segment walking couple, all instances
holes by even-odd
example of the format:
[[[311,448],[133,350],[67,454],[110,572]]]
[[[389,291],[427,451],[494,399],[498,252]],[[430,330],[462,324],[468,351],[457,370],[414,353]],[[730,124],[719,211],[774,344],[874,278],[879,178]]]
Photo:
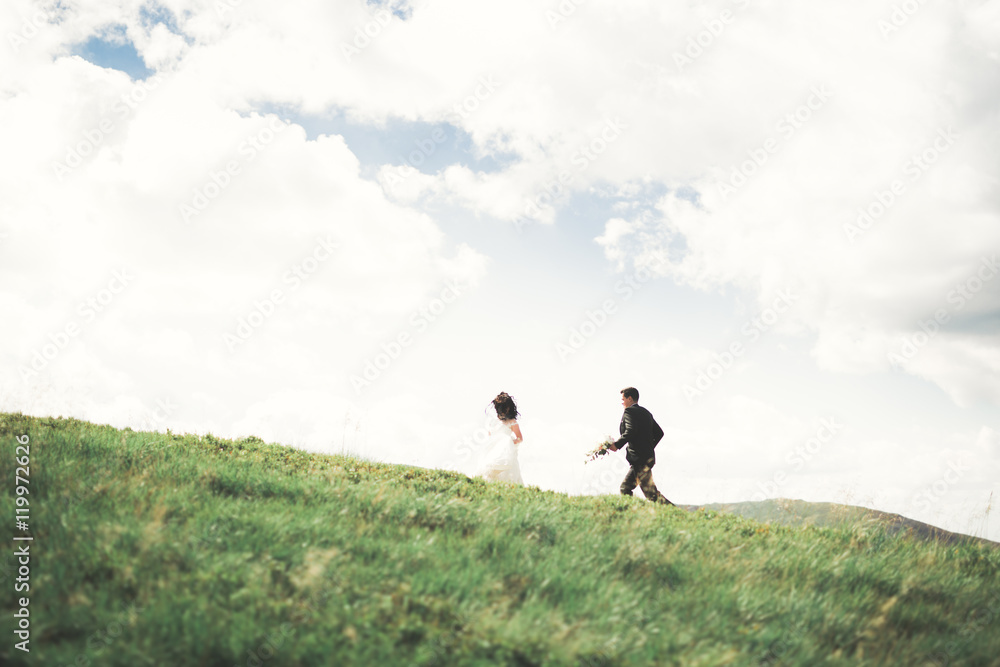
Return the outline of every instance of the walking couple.
[[[639,392],[633,386],[621,390],[622,404],[625,409],[620,425],[620,438],[608,447],[613,451],[617,451],[627,444],[626,459],[631,466],[620,487],[622,495],[632,495],[637,483],[647,499],[661,504],[674,505],[658,491],[652,477],[652,469],[655,464],[655,447],[662,438],[664,433],[649,411],[638,404]],[[517,457],[518,446],[523,440],[517,420],[519,414],[513,400],[505,391],[491,401],[498,421],[491,425],[490,440],[483,460],[476,474],[488,480],[523,484]]]

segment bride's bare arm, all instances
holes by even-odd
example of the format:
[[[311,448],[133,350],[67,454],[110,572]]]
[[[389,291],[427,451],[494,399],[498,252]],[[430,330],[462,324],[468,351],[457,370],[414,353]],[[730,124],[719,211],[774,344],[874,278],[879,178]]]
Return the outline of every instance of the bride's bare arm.
[[[515,435],[514,444],[519,444],[523,439],[519,426],[516,422],[511,425],[511,432]]]

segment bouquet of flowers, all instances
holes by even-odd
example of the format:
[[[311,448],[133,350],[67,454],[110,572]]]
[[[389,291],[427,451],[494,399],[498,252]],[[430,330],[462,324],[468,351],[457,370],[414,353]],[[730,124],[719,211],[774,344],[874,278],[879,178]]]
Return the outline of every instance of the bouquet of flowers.
[[[609,436],[607,436],[604,440],[593,449],[586,454],[587,457],[585,463],[595,460],[600,457],[612,453],[610,446],[614,443],[614,439]]]

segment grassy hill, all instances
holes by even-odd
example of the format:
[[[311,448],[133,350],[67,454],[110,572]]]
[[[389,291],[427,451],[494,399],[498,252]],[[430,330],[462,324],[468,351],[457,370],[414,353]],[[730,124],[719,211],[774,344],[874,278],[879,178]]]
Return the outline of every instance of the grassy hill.
[[[17,567],[7,546],[0,557],[4,625],[0,662],[12,665],[211,665],[265,667],[276,665],[584,665],[1000,665],[1000,551],[984,544],[918,541],[868,524],[834,529],[763,524],[730,514],[658,506],[620,496],[580,497],[494,484],[456,474],[303,452],[250,438],[239,441],[184,435],[123,431],[78,421],[0,414],[2,505],[8,546],[15,541],[15,437],[30,438],[30,593],[13,593]],[[30,595],[30,655],[16,649],[12,615],[21,596]]]
[[[704,509],[736,514],[742,517],[762,522],[793,526],[843,527],[851,528],[867,525],[887,531],[891,534],[902,533],[919,539],[940,541],[950,544],[965,542],[977,542],[985,546],[1000,547],[1000,543],[952,532],[896,514],[856,506],[780,498],[761,501],[751,501],[735,503],[724,503],[705,505]]]

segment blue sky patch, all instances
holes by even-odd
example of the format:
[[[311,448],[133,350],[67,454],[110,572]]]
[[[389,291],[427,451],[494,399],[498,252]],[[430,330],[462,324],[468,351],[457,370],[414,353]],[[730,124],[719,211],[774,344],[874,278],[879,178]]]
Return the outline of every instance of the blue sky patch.
[[[366,4],[371,7],[375,7],[379,9],[385,9],[401,20],[407,20],[412,17],[413,9],[408,0],[367,0]]]
[[[116,26],[101,36],[92,36],[87,41],[75,46],[71,52],[98,66],[123,71],[134,80],[144,79],[153,74],[154,70],[149,69],[145,64],[132,43],[126,36],[124,26]]]
[[[352,122],[339,112],[325,116],[308,115],[283,107],[261,105],[258,111],[265,114],[274,113],[283,119],[303,127],[309,140],[314,140],[321,135],[340,135],[360,161],[363,176],[371,178],[382,165],[410,166],[426,174],[433,174],[451,165],[463,165],[476,172],[493,173],[503,169],[514,160],[514,156],[505,154],[477,156],[470,135],[461,128],[446,122],[434,123],[390,119],[382,127]]]
[[[174,13],[168,8],[154,2],[142,6],[139,11],[139,17],[144,27],[150,29],[159,24],[163,24],[172,32],[176,34],[183,34],[178,25]]]

